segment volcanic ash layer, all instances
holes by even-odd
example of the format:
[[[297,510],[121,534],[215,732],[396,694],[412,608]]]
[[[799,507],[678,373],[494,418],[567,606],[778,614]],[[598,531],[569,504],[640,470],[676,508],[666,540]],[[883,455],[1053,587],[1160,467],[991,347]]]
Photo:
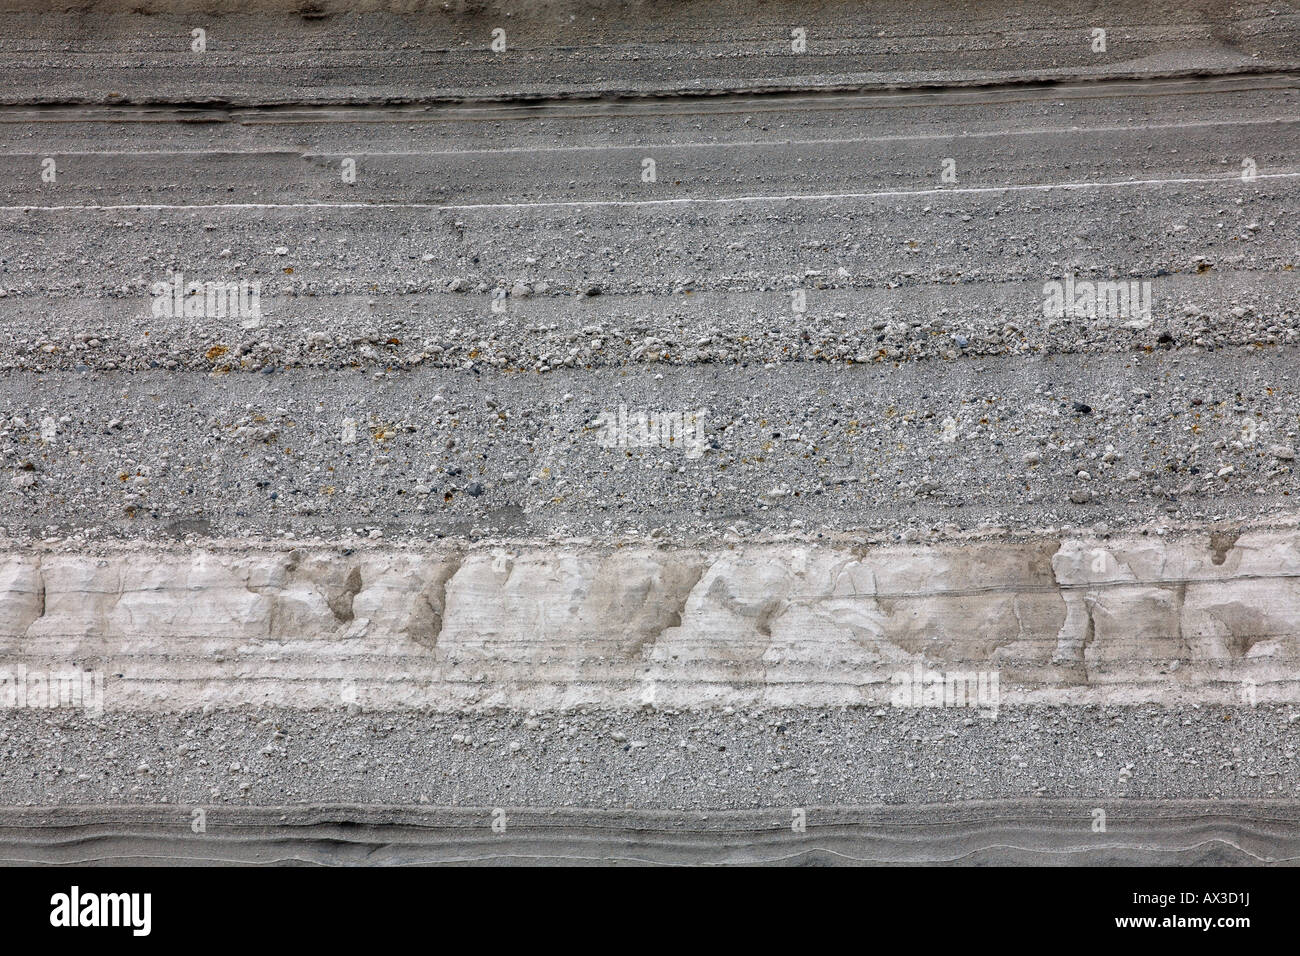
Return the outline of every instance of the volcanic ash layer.
[[[294,708],[552,709],[574,707],[844,706],[895,703],[899,675],[995,679],[999,703],[1239,703],[1300,701],[1300,531],[1258,530],[1090,539],[1045,536],[922,546],[867,547],[844,543],[713,543],[706,548],[562,544],[292,546],[261,542],[182,549],[140,544],[95,553],[15,547],[0,559],[0,697],[23,674],[101,673],[106,710],[174,710],[266,704]]]

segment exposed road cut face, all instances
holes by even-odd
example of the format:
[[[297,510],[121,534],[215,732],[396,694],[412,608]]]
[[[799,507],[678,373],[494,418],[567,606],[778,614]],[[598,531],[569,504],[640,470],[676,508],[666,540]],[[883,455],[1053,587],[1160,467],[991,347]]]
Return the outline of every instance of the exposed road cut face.
[[[0,776],[0,861],[529,862],[1260,863],[1296,859],[1300,796],[1300,483],[1300,9],[1293,3],[887,3],[477,4],[104,2],[57,10],[20,0],[0,9],[0,757],[25,772]],[[499,809],[516,822],[502,841],[479,839]],[[210,819],[207,842],[189,830],[193,808]]]

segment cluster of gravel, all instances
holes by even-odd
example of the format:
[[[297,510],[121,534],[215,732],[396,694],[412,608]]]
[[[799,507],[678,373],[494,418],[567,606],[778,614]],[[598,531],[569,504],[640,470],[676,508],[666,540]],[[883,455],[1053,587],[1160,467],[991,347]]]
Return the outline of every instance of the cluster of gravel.
[[[918,803],[1014,798],[1294,798],[1300,790],[1300,715],[1294,706],[1251,707],[1002,708],[996,719],[983,719],[964,709],[832,709],[519,713],[473,714],[326,712],[253,709],[182,714],[12,711],[0,733],[0,756],[8,770],[0,784],[0,804],[172,803],[200,806],[235,804],[353,803],[528,807],[747,808]]]
[[[1296,489],[1294,465],[1298,419],[1294,349],[1224,351],[1197,357],[1177,350],[1134,359],[1112,356],[997,359],[956,363],[941,377],[922,365],[832,370],[806,363],[761,370],[762,394],[754,394],[755,372],[743,369],[582,370],[544,376],[423,369],[399,375],[298,370],[268,376],[215,376],[157,371],[120,379],[99,373],[10,376],[0,383],[10,413],[0,423],[0,464],[7,472],[5,532],[23,534],[336,534],[553,536],[579,534],[883,530],[910,541],[934,526],[1040,528],[1064,523],[1117,526],[1157,520],[1250,520],[1289,510]],[[697,433],[638,433],[634,416],[664,417],[699,412]],[[631,425],[621,432],[611,426],[624,414]]]
[[[100,301],[11,298],[0,314],[0,371],[133,371],[157,369],[269,375],[288,368],[408,370],[421,366],[535,372],[596,367],[717,364],[746,366],[807,361],[844,365],[1083,352],[1147,353],[1184,347],[1196,353],[1236,346],[1280,346],[1300,342],[1300,314],[1294,306],[1300,280],[1274,293],[1190,293],[1203,301],[1156,309],[1151,320],[1043,319],[1039,284],[1022,284],[1014,295],[975,289],[936,309],[926,307],[938,291],[922,287],[894,300],[886,290],[841,288],[805,295],[805,314],[792,313],[790,293],[802,286],[767,292],[727,292],[693,299],[685,293],[611,297],[598,308],[587,304],[600,287],[521,295],[519,283],[487,287],[484,283],[455,302],[452,295],[417,295],[415,318],[402,298],[359,300],[351,297],[261,300],[266,316],[245,330],[235,318],[177,323],[150,318],[148,299],[112,302],[113,323],[95,319],[106,308]],[[339,311],[355,311],[359,318],[346,332],[336,329]],[[35,310],[59,315],[58,325],[24,318]],[[492,313],[493,289],[503,292],[504,313]]]

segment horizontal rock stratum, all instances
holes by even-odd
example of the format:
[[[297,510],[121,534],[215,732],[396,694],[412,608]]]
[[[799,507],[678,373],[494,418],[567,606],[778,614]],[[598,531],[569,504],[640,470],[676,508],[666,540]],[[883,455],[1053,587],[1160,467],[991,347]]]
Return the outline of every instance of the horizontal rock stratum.
[[[894,702],[900,672],[935,680],[995,673],[997,703],[1300,702],[1300,531],[1260,530],[1098,538],[1047,536],[915,546],[876,547],[849,543],[716,543],[706,547],[611,545],[293,546],[246,542],[236,547],[110,549],[102,553],[14,550],[0,564],[0,664],[12,673],[102,670],[106,709],[180,709],[248,704],[295,708],[433,709],[873,705]]]

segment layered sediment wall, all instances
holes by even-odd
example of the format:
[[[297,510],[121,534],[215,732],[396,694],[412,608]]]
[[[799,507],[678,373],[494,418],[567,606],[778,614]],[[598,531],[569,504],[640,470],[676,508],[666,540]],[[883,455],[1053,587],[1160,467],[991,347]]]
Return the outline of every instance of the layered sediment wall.
[[[0,765],[0,860],[450,861],[1295,862],[1300,745],[1300,527],[1296,520],[1300,339],[1300,11],[1294,2],[898,2],[268,0],[0,0]],[[207,845],[181,809],[212,811]],[[496,809],[515,820],[509,838],[487,828]]]

